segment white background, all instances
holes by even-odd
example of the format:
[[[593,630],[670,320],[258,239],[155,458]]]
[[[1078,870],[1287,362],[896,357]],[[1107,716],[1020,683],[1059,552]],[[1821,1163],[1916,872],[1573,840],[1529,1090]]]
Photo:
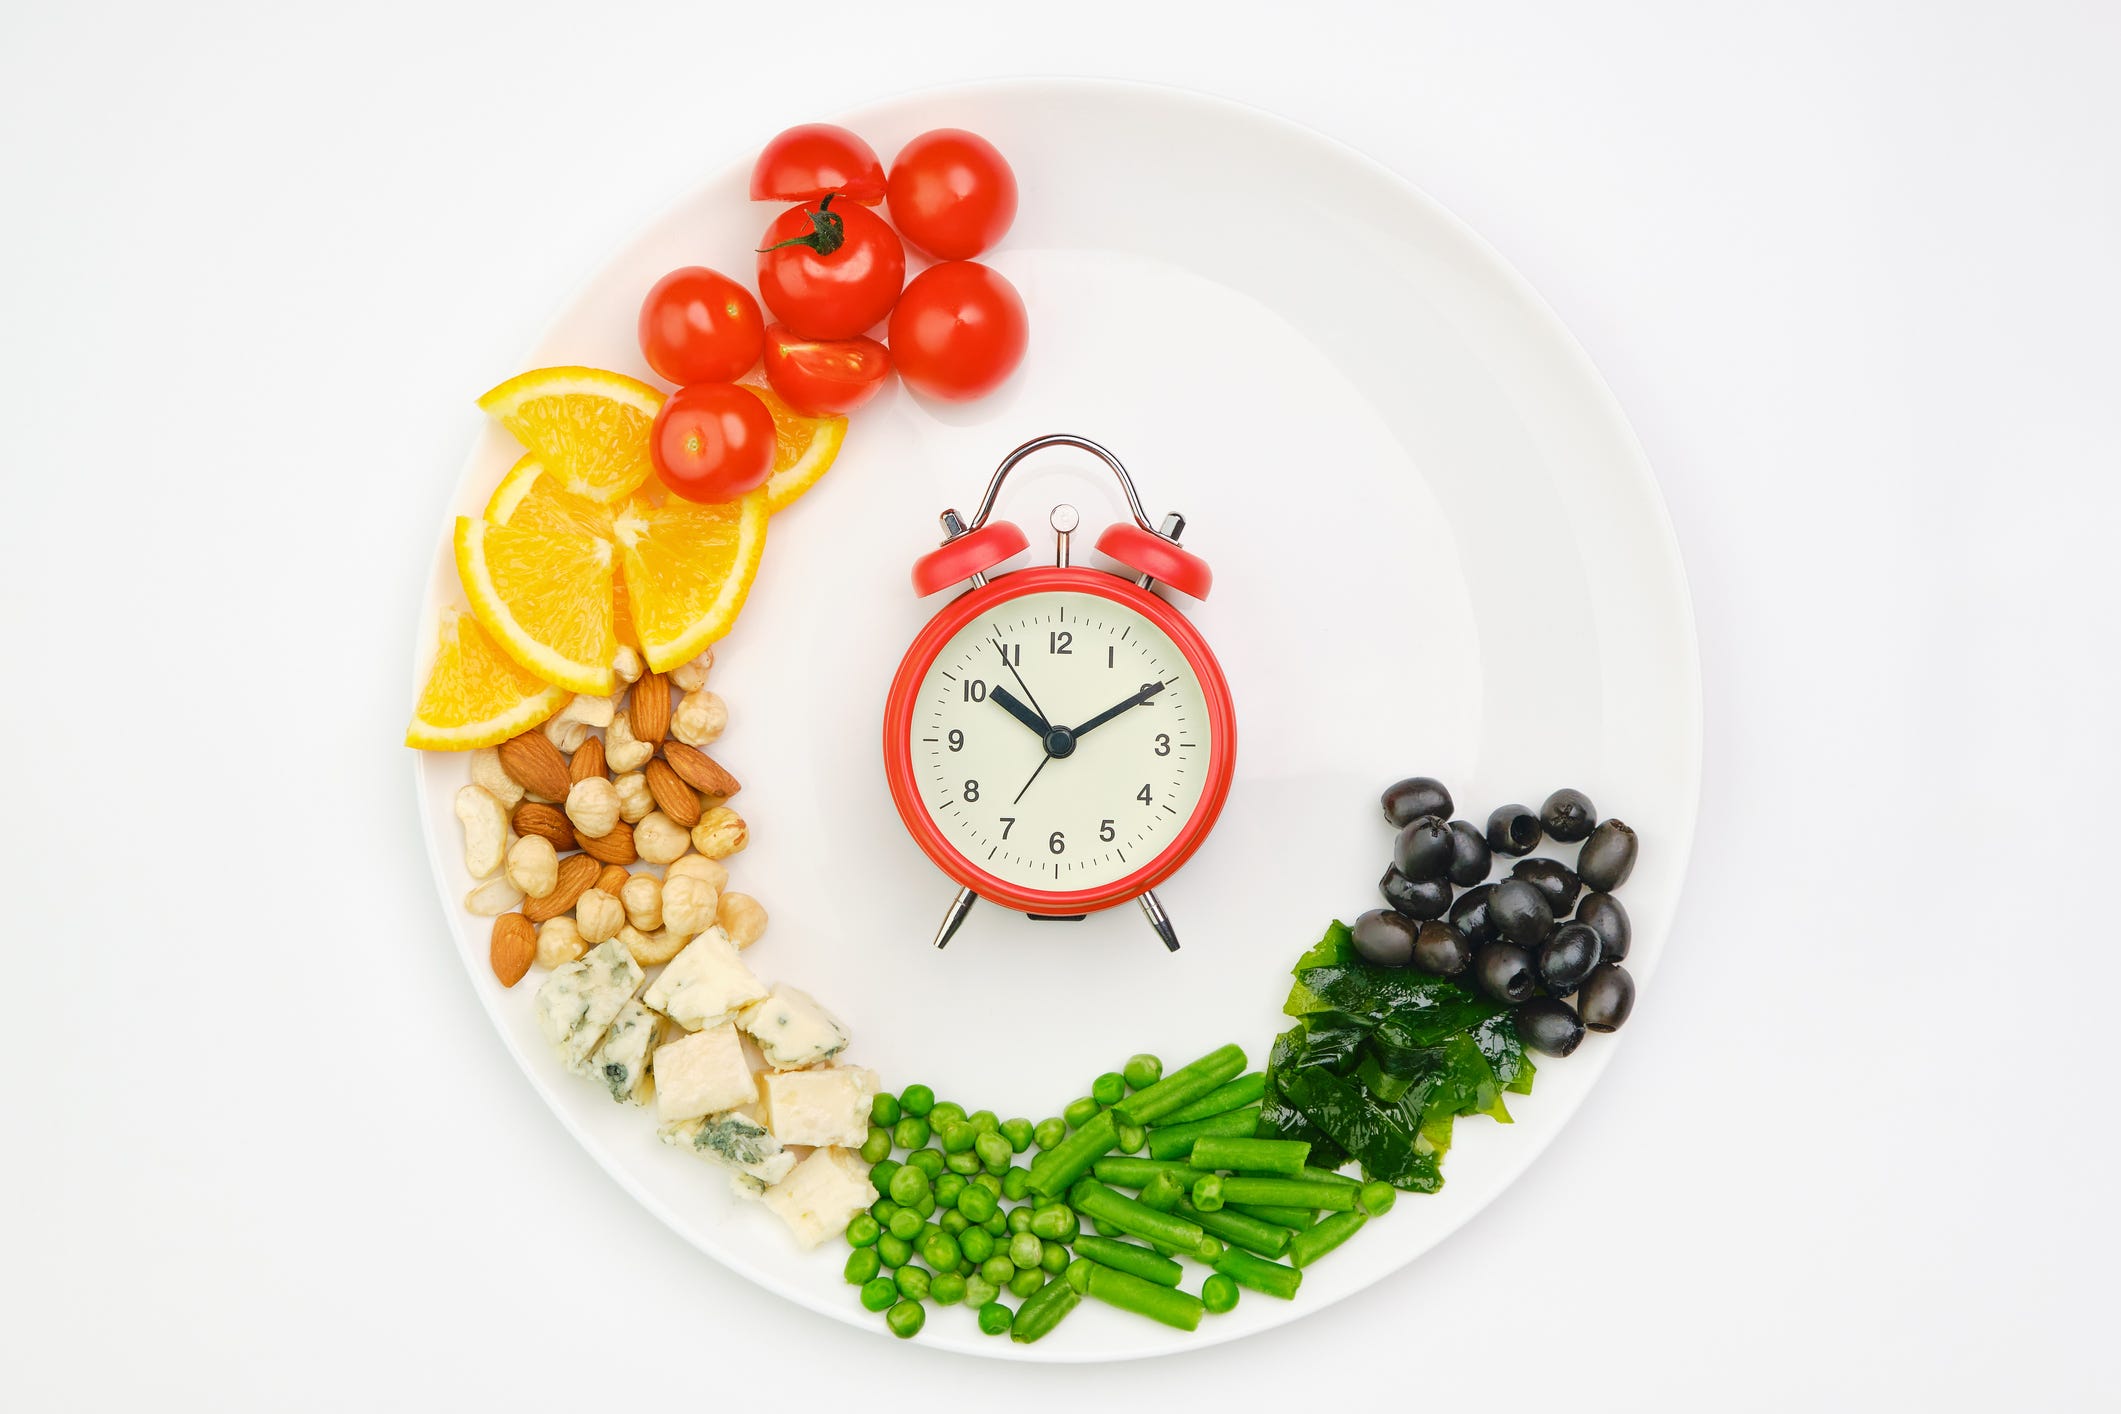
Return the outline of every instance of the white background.
[[[0,1072],[0,1401],[13,1408],[598,1407],[611,1400],[722,1400],[736,1363],[746,1399],[860,1395],[881,1408],[977,1392],[1027,1410],[1105,1401],[1614,1408],[2100,1406],[2121,1395],[2107,1347],[2117,1246],[2110,1095],[2116,746],[2121,319],[2121,16],[2097,3],[1149,6],[689,5],[38,6],[0,11],[0,573],[6,576],[5,1063]],[[1453,207],[1537,284],[1609,378],[1659,472],[1689,563],[1702,637],[1709,742],[1701,836],[1674,943],[1603,1085],[1530,1175],[1462,1232],[1404,1274],[1314,1320],[1202,1355],[1107,1369],[978,1367],[833,1325],[754,1291],[671,1238],[569,1143],[496,1042],[444,941],[396,742],[409,696],[406,637],[452,479],[478,423],[471,405],[603,254],[702,176],[783,125],[921,84],[1034,71],[1158,79],[1254,102],[1357,144]]]

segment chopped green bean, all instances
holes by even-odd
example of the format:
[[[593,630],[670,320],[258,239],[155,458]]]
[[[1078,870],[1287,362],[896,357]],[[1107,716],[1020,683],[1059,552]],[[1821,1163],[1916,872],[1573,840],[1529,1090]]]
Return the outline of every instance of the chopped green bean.
[[[1175,1287],[1181,1280],[1182,1270],[1177,1262],[1131,1243],[1103,1237],[1086,1236],[1076,1239],[1074,1249],[1080,1256],[1098,1264],[1127,1272],[1160,1285]]]
[[[1260,1112],[1258,1107],[1231,1111],[1185,1124],[1150,1128],[1146,1138],[1149,1157],[1160,1159],[1173,1159],[1187,1157],[1198,1139],[1211,1136],[1240,1137],[1251,1135],[1256,1128]]]
[[[905,1114],[915,1117],[927,1116],[935,1102],[934,1091],[929,1087],[917,1084],[909,1086],[901,1092],[898,1103]]]
[[[1079,1129],[1097,1115],[1101,1109],[1098,1102],[1093,1096],[1084,1096],[1072,1102],[1064,1108],[1063,1118],[1070,1129]]]
[[[1190,1294],[1140,1278],[1120,1269],[1095,1265],[1088,1275],[1088,1295],[1102,1301],[1185,1331],[1197,1330],[1203,1311],[1202,1301]]]
[[[1378,1216],[1390,1211],[1396,1202],[1396,1191],[1390,1184],[1380,1181],[1372,1181],[1363,1184],[1359,1191],[1359,1201],[1360,1211],[1369,1216]]]
[[[1192,1102],[1163,1116],[1161,1122],[1168,1125],[1190,1122],[1261,1102],[1265,1093],[1265,1072],[1249,1072],[1218,1086]]]
[[[1360,1212],[1349,1211],[1335,1213],[1323,1219],[1313,1227],[1297,1234],[1290,1243],[1289,1260],[1294,1267],[1303,1268],[1322,1257],[1342,1244],[1364,1225],[1368,1218]]]
[[[1055,1148],[1065,1139],[1069,1127],[1064,1118],[1052,1117],[1036,1123],[1033,1130],[1033,1142],[1041,1151]]]
[[[1282,1299],[1293,1299],[1304,1275],[1300,1270],[1231,1247],[1215,1264],[1217,1272],[1230,1278],[1240,1285]]]
[[[1199,1296],[1207,1312],[1218,1314],[1228,1312],[1237,1306],[1239,1299],[1239,1289],[1234,1279],[1219,1271],[1205,1279]]]
[[[1157,1211],[1137,1201],[1126,1198],[1094,1179],[1078,1181],[1070,1193],[1070,1201],[1078,1212],[1096,1219],[1102,1228],[1128,1233],[1152,1241],[1161,1241],[1181,1249],[1200,1249],[1208,1239],[1202,1227],[1182,1217]]]
[[[1304,1230],[1317,1222],[1317,1213],[1310,1209],[1268,1205],[1228,1205],[1226,1193],[1226,1205],[1229,1211],[1236,1211],[1269,1223],[1273,1223],[1295,1231]]]
[[[1280,1140],[1210,1135],[1197,1141],[1189,1157],[1191,1165],[1204,1170],[1228,1170],[1250,1175],[1300,1177],[1311,1148],[1307,1141]]]
[[[859,1298],[864,1308],[872,1312],[881,1312],[899,1300],[895,1282],[891,1278],[879,1276],[865,1283],[860,1289]]]
[[[1295,1179],[1238,1176],[1224,1179],[1224,1200],[1243,1206],[1260,1205],[1312,1208],[1338,1212],[1353,1211],[1357,1206],[1359,1189],[1354,1186]]]
[[[1139,1053],[1129,1058],[1123,1066],[1121,1074],[1128,1089],[1135,1091],[1143,1090],[1156,1083],[1164,1073],[1161,1059],[1150,1053]]]
[[[850,1252],[843,1268],[843,1275],[848,1284],[860,1286],[878,1277],[881,1267],[880,1258],[873,1247],[859,1247]]]
[[[1043,1154],[1030,1167],[1028,1182],[1030,1189],[1046,1196],[1059,1196],[1067,1192],[1077,1179],[1089,1172],[1096,1160],[1109,1152],[1117,1138],[1114,1120],[1109,1112],[1100,1112],[1068,1137],[1060,1146]]]
[[[1118,1117],[1132,1123],[1146,1125],[1200,1098],[1240,1073],[1245,1067],[1245,1054],[1241,1048],[1233,1044],[1221,1047],[1196,1061],[1164,1076],[1150,1086],[1120,1100],[1117,1105]]]
[[[1031,1293],[1016,1313],[1010,1327],[1011,1340],[1022,1343],[1031,1343],[1046,1335],[1079,1304],[1081,1296],[1067,1281],[1052,1281],[1044,1284]]]
[[[990,1299],[979,1306],[977,1319],[980,1331],[989,1335],[1000,1335],[1010,1331],[1014,1319],[1009,1308],[995,1300]]]
[[[1186,1195],[1185,1182],[1168,1171],[1158,1171],[1140,1191],[1139,1200],[1144,1206],[1169,1214]]]
[[[1293,1235],[1290,1229],[1260,1220],[1226,1206],[1216,1212],[1203,1212],[1182,1201],[1177,1211],[1178,1216],[1191,1220],[1213,1235],[1264,1257],[1276,1257],[1285,1253]]]
[[[1191,1200],[1195,1207],[1203,1212],[1215,1212],[1223,1207],[1222,1179],[1218,1174],[1208,1173],[1196,1178],[1191,1191]]]
[[[1093,1165],[1092,1174],[1102,1182],[1119,1186],[1140,1189],[1158,1172],[1169,1171],[1184,1182],[1198,1176],[1186,1160],[1162,1160],[1116,1155],[1098,1159]]]
[[[1334,1171],[1306,1165],[1297,1176],[1312,1181],[1343,1184],[1360,1187],[1362,1180]]]
[[[1034,1126],[1030,1120],[1022,1118],[1011,1118],[1001,1122],[1000,1131],[1008,1140],[1014,1154],[1026,1153],[1034,1141]]]
[[[908,1299],[891,1306],[886,1315],[886,1323],[892,1334],[902,1339],[909,1339],[918,1334],[925,1323],[925,1310],[918,1300]]]
[[[1038,1267],[1034,1266],[1028,1269],[1019,1271],[1007,1285],[1009,1292],[1020,1298],[1026,1298],[1038,1291],[1045,1281],[1045,1273]]]

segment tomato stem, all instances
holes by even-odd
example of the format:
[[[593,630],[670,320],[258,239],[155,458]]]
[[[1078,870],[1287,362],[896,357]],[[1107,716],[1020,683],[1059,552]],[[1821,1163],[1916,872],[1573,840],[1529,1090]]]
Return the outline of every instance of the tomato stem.
[[[829,209],[830,204],[840,193],[834,192],[826,195],[820,202],[816,211],[804,211],[814,227],[809,233],[792,237],[754,252],[763,253],[789,246],[800,245],[808,247],[821,256],[830,256],[845,243],[844,219],[840,214]]]

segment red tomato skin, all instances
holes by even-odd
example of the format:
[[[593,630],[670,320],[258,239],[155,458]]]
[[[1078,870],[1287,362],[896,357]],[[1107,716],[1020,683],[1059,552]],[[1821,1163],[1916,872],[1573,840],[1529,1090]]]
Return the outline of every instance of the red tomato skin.
[[[850,338],[862,334],[888,316],[904,284],[905,260],[902,242],[881,217],[861,206],[831,205],[844,222],[844,244],[827,256],[803,245],[778,246],[781,241],[810,234],[814,226],[807,213],[821,209],[819,202],[808,202],[783,212],[763,233],[757,265],[757,280],[762,300],[775,318],[806,338],[826,340]]]
[[[885,198],[885,172],[877,155],[867,142],[846,128],[816,122],[787,129],[768,142],[756,162],[751,175],[749,193],[752,200],[810,201],[837,190],[854,202],[873,207]]]
[[[889,215],[903,239],[939,260],[968,260],[997,245],[1012,224],[1018,208],[1018,187],[1013,171],[997,149],[983,138],[965,130],[945,128],[924,133],[908,143],[892,164],[886,190]]]
[[[755,394],[734,383],[718,382],[681,387],[666,400],[654,421],[651,433],[651,458],[660,479],[673,493],[704,504],[731,501],[762,484],[771,476],[776,440],[772,414]]]
[[[744,286],[710,269],[695,266],[677,269],[656,282],[643,302],[637,330],[645,359],[658,375],[677,385],[733,381],[756,364],[764,348],[764,320],[756,300]]]
[[[869,337],[827,341],[806,340],[778,322],[767,329],[764,363],[766,377],[773,390],[797,411],[809,416],[845,415],[869,401],[890,377],[892,362],[887,346]]]
[[[934,264],[908,284],[893,312],[889,328],[889,343],[901,378],[919,393],[942,400],[961,401],[981,397],[1003,383],[1020,363],[1028,345],[1028,322],[1023,302],[1011,283],[989,267],[967,260]]]

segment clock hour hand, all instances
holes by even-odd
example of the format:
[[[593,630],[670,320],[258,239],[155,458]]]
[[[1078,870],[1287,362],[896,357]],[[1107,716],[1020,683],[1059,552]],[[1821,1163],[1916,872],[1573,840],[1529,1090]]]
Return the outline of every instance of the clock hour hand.
[[[1051,728],[1042,716],[1020,701],[1005,688],[997,686],[990,691],[989,700],[1001,706],[1012,716],[1039,735],[1042,739],[1049,735]]]
[[[1132,696],[1098,714],[1072,729],[1071,736],[1079,739],[1081,735],[1129,710],[1146,702],[1165,688],[1163,681],[1143,686],[1141,690]]]

